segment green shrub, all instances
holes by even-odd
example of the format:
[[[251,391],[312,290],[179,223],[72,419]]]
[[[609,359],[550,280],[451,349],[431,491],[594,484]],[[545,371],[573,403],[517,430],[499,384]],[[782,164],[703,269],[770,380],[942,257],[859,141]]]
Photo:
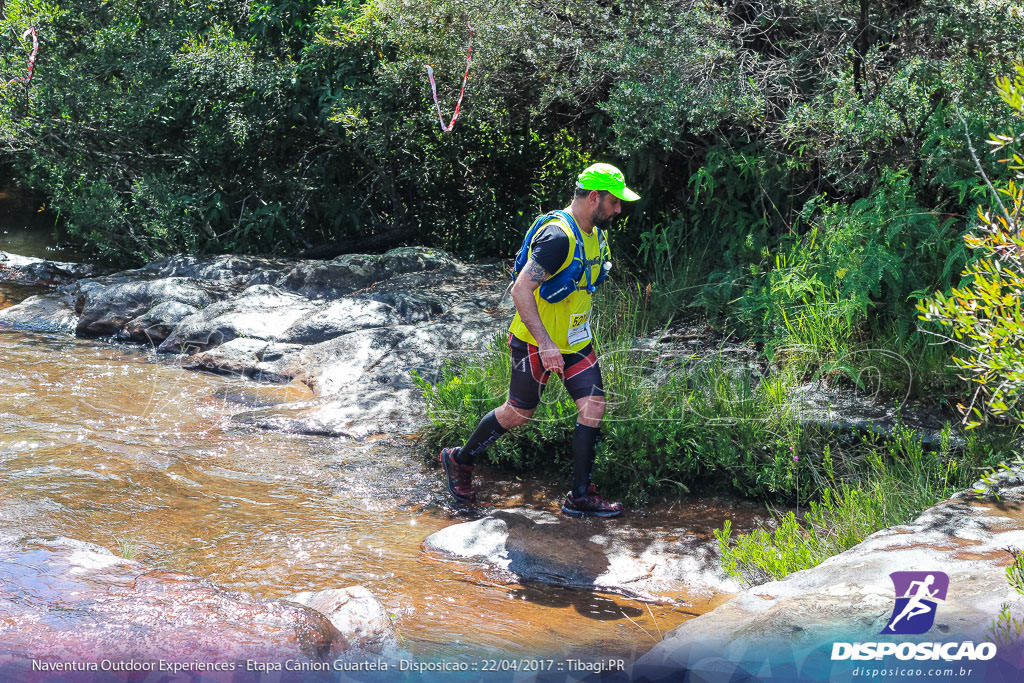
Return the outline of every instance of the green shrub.
[[[955,363],[970,384],[971,397],[967,405],[959,405],[970,427],[976,427],[990,417],[1021,423],[1024,419],[1024,318],[1021,311],[1021,300],[1024,293],[1024,159],[1012,153],[1005,161],[1016,176],[991,197],[995,205],[987,211],[978,206],[979,224],[974,232],[965,236],[963,241],[979,255],[962,273],[967,284],[953,288],[948,295],[941,290],[918,306],[922,320],[940,323],[943,334],[952,333],[948,338],[956,347]],[[1000,95],[1017,117],[1024,118],[1024,64],[1017,64],[1015,79],[1001,77],[996,84]],[[1012,135],[993,134],[989,141],[994,150],[1001,150],[1020,141]]]

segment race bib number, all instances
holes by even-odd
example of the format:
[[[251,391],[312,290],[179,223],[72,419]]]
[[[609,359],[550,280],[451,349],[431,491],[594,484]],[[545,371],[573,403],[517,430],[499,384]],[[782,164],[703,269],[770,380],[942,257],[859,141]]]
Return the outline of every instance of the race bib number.
[[[582,313],[580,314],[572,314],[570,317],[570,323],[567,338],[568,344],[571,346],[590,340],[592,336],[589,318],[589,313]]]

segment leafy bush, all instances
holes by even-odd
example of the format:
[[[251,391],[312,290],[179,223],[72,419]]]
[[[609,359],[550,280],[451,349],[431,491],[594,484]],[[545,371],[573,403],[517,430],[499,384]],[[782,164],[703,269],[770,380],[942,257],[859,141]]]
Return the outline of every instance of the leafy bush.
[[[959,405],[970,427],[979,426],[988,416],[1024,423],[1024,318],[1021,312],[1021,301],[1024,291],[1024,188],[1024,160],[1016,153],[1005,160],[1016,175],[992,197],[996,205],[987,211],[979,207],[977,211],[979,222],[975,232],[964,236],[964,242],[979,255],[962,273],[967,284],[952,289],[948,295],[940,291],[919,305],[922,320],[937,322],[950,332],[956,347],[955,363],[973,389],[969,405]],[[999,94],[1018,117],[1024,118],[1024,64],[1017,64],[1015,78],[1001,77],[997,83]],[[995,134],[989,139],[993,150],[1001,150],[1020,141],[1013,135]]]

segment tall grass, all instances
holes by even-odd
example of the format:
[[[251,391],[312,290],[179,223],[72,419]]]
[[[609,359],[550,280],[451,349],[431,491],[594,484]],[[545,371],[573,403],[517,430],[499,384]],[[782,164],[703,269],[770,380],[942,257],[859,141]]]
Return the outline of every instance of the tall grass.
[[[716,533],[723,568],[731,575],[751,584],[780,579],[793,572],[815,566],[824,560],[859,543],[877,530],[912,521],[923,510],[968,487],[979,478],[981,471],[999,459],[1000,451],[974,434],[969,436],[966,448],[958,454],[951,447],[951,428],[947,425],[942,432],[938,450],[927,450],[916,433],[904,427],[897,428],[891,438],[865,435],[859,469],[843,479],[836,477],[831,447],[827,445],[822,462],[823,485],[819,501],[811,501],[803,515],[793,511],[774,513],[772,528],[762,528],[733,537],[729,521]]]
[[[649,314],[652,289],[635,284],[610,286],[595,300],[595,344],[601,364],[608,405],[593,475],[599,485],[636,503],[692,491],[736,494],[790,506],[822,501],[826,490],[835,502],[847,494],[834,482],[847,481],[850,487],[861,489],[867,473],[879,468],[877,453],[900,448],[900,462],[920,462],[906,435],[891,438],[872,436],[859,440],[837,434],[824,426],[800,420],[791,397],[800,379],[799,372],[784,366],[763,377],[729,363],[718,353],[668,360],[659,358],[657,344],[637,341],[660,331]],[[476,359],[444,367],[440,381],[433,385],[420,379],[432,425],[424,437],[430,449],[465,442],[483,415],[506,400],[510,371],[506,335],[502,334]],[[533,472],[554,471],[567,478],[572,466],[570,444],[577,409],[558,380],[552,378],[533,420],[503,437],[488,450],[487,457],[494,465]],[[907,474],[917,481],[929,480],[926,466]]]
[[[779,373],[762,382],[750,372],[733,369],[719,357],[682,359],[669,363],[659,361],[657,349],[637,345],[637,340],[651,332],[650,291],[635,284],[606,292],[595,304],[595,333],[608,404],[595,466],[595,481],[639,503],[654,495],[677,494],[697,485],[716,491],[795,502],[811,495],[811,479],[801,483],[792,456],[819,434],[814,427],[800,426],[787,399],[794,377]],[[419,379],[433,426],[425,436],[430,447],[461,443],[472,432],[481,416],[506,400],[509,375],[508,353],[503,336],[495,339],[485,353],[473,362],[446,367],[436,386]],[[551,467],[568,472],[571,467],[570,441],[577,409],[559,382],[553,378],[532,421],[499,440],[487,453],[491,463],[523,469]]]

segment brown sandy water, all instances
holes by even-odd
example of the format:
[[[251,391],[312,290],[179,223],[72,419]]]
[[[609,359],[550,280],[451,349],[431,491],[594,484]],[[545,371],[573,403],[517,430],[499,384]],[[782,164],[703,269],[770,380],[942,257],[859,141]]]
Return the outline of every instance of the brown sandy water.
[[[237,402],[237,395],[294,401],[303,388],[259,386],[247,380],[183,371],[170,359],[139,347],[0,329],[0,536],[37,537],[62,536],[95,543],[150,565],[187,572],[256,596],[270,597],[361,584],[375,594],[393,615],[407,647],[417,656],[470,658],[534,656],[598,658],[638,656],[652,647],[661,634],[728,597],[677,595],[678,604],[649,605],[620,597],[540,586],[506,585],[476,568],[424,555],[420,544],[430,533],[466,519],[448,507],[437,468],[411,442],[379,440],[359,444],[336,439],[251,430],[230,423],[230,415],[248,409]],[[622,523],[660,533],[694,533],[706,537],[728,517],[748,527],[757,507],[701,499],[633,513]],[[489,501],[502,505],[529,503],[556,512],[561,489],[484,470]],[[0,284],[0,301],[16,301],[26,293]],[[5,591],[13,591],[24,576],[0,576]]]

